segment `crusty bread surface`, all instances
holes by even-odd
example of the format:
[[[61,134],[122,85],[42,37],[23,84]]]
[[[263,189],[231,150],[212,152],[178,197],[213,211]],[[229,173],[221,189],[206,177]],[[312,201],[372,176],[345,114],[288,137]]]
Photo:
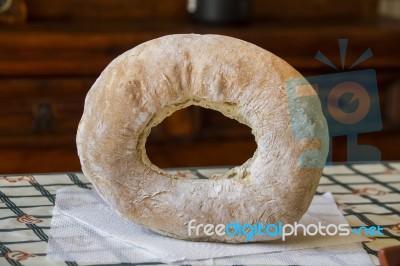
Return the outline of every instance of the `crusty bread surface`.
[[[228,224],[236,221],[242,224],[271,223],[291,223],[299,220],[306,211],[316,191],[323,167],[304,167],[301,160],[325,162],[328,150],[328,139],[327,126],[317,96],[312,88],[297,90],[295,99],[289,100],[289,81],[303,78],[298,72],[283,60],[271,53],[250,43],[230,37],[215,35],[182,34],[166,36],[143,43],[119,56],[108,65],[87,94],[84,111],[77,133],[77,147],[83,172],[106,202],[116,209],[121,215],[135,223],[172,237],[196,241],[245,242],[245,236],[213,235],[188,235],[188,222],[195,219],[197,224]],[[254,156],[243,164],[211,179],[188,179],[170,175],[150,162],[146,154],[145,143],[151,129],[175,111],[190,105],[195,105],[216,110],[250,127],[258,146]],[[251,241],[273,240],[277,237],[257,235]]]

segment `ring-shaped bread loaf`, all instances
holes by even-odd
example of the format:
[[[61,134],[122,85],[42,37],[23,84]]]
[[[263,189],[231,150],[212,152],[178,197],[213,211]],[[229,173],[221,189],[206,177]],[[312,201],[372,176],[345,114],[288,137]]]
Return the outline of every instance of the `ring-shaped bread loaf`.
[[[297,71],[284,61],[273,54],[253,44],[230,37],[215,35],[182,34],[166,36],[143,43],[119,56],[108,65],[87,94],[84,111],[77,133],[77,146],[83,172],[106,202],[129,220],[163,234],[182,239],[202,241],[245,242],[245,236],[207,235],[201,229],[198,235],[188,232],[188,222],[195,219],[195,224],[228,224],[236,221],[242,224],[292,223],[299,220],[307,209],[316,191],[328,151],[328,134],[326,121],[322,113],[320,103],[314,90]],[[175,111],[190,105],[195,105],[216,110],[250,127],[258,146],[254,156],[243,164],[211,179],[189,179],[170,175],[150,162],[145,152],[145,143],[151,129]],[[271,240],[278,237],[257,235],[251,241]]]

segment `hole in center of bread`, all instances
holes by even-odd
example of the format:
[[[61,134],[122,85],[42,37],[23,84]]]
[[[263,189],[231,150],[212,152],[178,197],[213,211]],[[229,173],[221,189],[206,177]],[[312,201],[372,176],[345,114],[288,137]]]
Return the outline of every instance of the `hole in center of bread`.
[[[236,171],[230,171],[224,174],[230,167],[244,164],[255,153],[257,146],[254,137],[251,132],[251,128],[233,119],[229,118],[217,111],[199,106],[192,105],[174,112],[165,118],[162,122],[151,128],[149,136],[145,142],[145,147],[142,151],[143,162],[152,168],[155,166],[157,171],[168,168],[193,167],[224,166],[223,168],[214,173],[212,169],[205,169],[196,174],[200,178],[207,178],[216,177],[233,178],[237,177]],[[187,174],[177,171],[166,171],[174,178],[196,178],[191,174]]]

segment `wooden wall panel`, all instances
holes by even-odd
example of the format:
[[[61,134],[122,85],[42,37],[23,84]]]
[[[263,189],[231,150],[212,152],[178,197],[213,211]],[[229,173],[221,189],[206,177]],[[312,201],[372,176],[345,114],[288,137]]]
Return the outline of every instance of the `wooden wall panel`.
[[[60,0],[56,1],[40,0],[26,0],[29,13],[29,19],[33,21],[44,20],[94,20],[98,21],[133,20],[150,20],[183,19],[187,18],[186,9],[186,0],[83,0]]]
[[[88,21],[92,20],[101,21],[136,21],[141,20],[152,21],[157,20],[161,21],[170,20],[186,20],[190,17],[186,10],[186,0],[79,0],[59,0],[55,1],[43,0],[26,0],[28,11],[28,21],[56,20],[83,20]],[[256,20],[287,20],[291,21],[301,19],[311,20],[322,19],[363,19],[375,17],[377,13],[377,6],[378,0],[311,0],[303,1],[293,0],[281,1],[253,0],[253,18]]]
[[[280,56],[306,76],[343,72],[369,47],[375,55],[353,70],[373,68],[377,73],[384,125],[383,132],[360,134],[360,143],[374,145],[380,149],[384,160],[400,160],[400,134],[391,119],[386,119],[386,105],[396,106],[393,91],[387,95],[386,87],[399,78],[400,60],[400,22],[375,18],[377,0],[341,0],[277,1],[253,0],[253,20],[245,25],[207,25],[192,22],[186,11],[186,0],[64,0],[54,1],[42,0],[26,0],[28,8],[28,20],[26,24],[0,26],[0,173],[67,171],[80,171],[80,166],[76,152],[75,137],[77,126],[83,110],[83,103],[86,93],[103,69],[119,54],[145,41],[168,34],[180,33],[221,34],[239,38],[256,44]],[[256,145],[249,129],[214,112],[197,108],[190,108],[174,114],[153,130],[147,145],[150,159],[160,167],[241,164],[255,152]],[[340,56],[337,42],[339,38],[349,38],[345,69],[333,70],[313,58],[319,49],[337,65],[340,65]],[[55,124],[48,125],[45,118],[41,129],[35,129],[35,119],[38,115],[40,106],[49,112]],[[346,138],[340,137],[335,140],[335,161],[345,161]]]

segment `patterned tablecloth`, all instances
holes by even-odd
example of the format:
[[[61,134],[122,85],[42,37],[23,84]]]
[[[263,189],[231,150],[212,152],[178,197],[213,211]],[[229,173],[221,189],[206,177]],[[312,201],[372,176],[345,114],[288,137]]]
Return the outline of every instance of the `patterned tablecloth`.
[[[92,186],[81,173],[59,173],[52,174],[14,175],[0,176],[0,265],[83,265],[82,263],[72,262],[60,262],[52,261],[46,258],[47,243],[56,191],[60,188],[67,186],[75,186],[87,188]],[[367,164],[343,164],[326,167],[316,194],[321,194],[328,191],[332,192],[339,208],[353,228],[376,226],[379,225],[384,228],[383,232],[384,236],[378,237],[369,237],[371,241],[362,244],[375,264],[379,264],[377,257],[377,251],[384,247],[396,245],[400,245],[400,162]],[[187,168],[168,171],[189,178],[207,178],[215,173],[226,171],[228,168]]]

